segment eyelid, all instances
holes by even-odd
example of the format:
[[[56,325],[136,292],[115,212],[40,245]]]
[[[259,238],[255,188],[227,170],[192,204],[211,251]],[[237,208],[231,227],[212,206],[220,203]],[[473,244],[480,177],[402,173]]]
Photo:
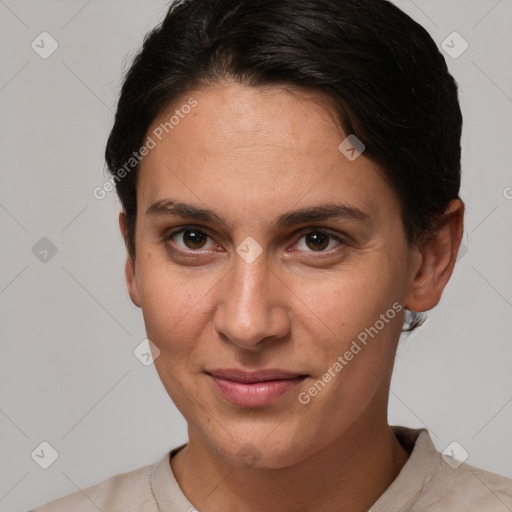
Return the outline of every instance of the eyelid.
[[[166,232],[164,236],[165,238],[169,238],[175,234],[185,231],[190,230],[194,230],[199,231],[209,236],[210,236],[207,231],[209,231],[204,226],[194,225],[180,225]]]
[[[319,232],[327,235],[342,241],[341,234],[335,234],[331,229],[318,226],[308,226],[297,231],[298,234],[305,235],[311,233],[315,233]]]

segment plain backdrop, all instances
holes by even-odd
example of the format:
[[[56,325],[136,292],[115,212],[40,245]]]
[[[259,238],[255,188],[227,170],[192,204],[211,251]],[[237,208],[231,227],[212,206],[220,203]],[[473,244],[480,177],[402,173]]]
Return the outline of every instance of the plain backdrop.
[[[146,33],[162,19],[169,5],[162,0],[72,0],[68,1],[0,0],[0,138],[1,142],[0,199],[0,511],[20,511],[93,484],[113,475],[156,462],[168,450],[186,441],[186,424],[168,397],[153,366],[144,366],[132,353],[145,337],[141,312],[128,300],[123,273],[125,253],[117,222],[119,203],[113,193],[98,201],[91,192],[105,181],[103,153],[117,101],[122,75]],[[467,206],[465,236],[456,269],[439,306],[429,314],[426,325],[400,342],[390,396],[389,423],[428,429],[439,451],[455,440],[470,454],[466,462],[512,478],[512,171],[512,65],[512,2],[508,0],[401,0],[396,3],[431,33],[459,84],[464,120],[462,197]],[[50,444],[59,456],[47,470],[35,463],[42,441]],[[45,37],[45,52],[55,43],[40,33],[47,31],[59,47],[45,60],[31,45]]]

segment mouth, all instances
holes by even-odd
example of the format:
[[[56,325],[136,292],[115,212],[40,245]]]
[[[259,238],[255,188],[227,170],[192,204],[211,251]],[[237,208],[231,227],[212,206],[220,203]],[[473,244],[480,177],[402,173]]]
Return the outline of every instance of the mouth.
[[[273,403],[296,388],[308,375],[292,372],[285,370],[271,369],[248,372],[235,369],[217,369],[204,372],[209,376],[215,391],[221,396],[232,404],[242,407],[261,407]]]

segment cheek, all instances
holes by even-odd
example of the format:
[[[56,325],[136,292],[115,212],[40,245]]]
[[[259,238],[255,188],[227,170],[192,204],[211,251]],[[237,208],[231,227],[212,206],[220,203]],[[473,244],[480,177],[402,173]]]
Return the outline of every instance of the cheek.
[[[146,269],[142,268],[139,274],[139,290],[143,290],[140,295],[145,325],[148,336],[163,352],[180,351],[186,351],[194,339],[198,339],[204,320],[209,308],[208,291],[215,285],[215,281],[205,275],[205,279],[192,279],[183,272],[176,271],[165,265],[160,265],[159,268]]]
[[[315,362],[315,370],[322,372],[332,369],[337,375],[333,388],[337,388],[342,381],[344,390],[351,394],[362,391],[361,384],[376,385],[375,374],[384,379],[394,357],[394,348],[403,324],[402,300],[399,282],[391,264],[387,265],[382,263],[382,258],[372,266],[367,257],[366,264],[336,273],[321,279],[305,279],[296,282],[294,291],[308,308],[302,308],[303,318],[295,317],[308,331],[301,349],[307,360]],[[341,371],[336,371],[333,367],[339,357],[343,358]]]
[[[204,323],[209,314],[208,290],[213,286],[206,280],[192,279],[182,272],[172,269],[163,263],[159,268],[141,269],[140,280],[142,287],[141,304],[147,336],[161,351],[155,362],[155,367],[160,378],[170,397],[180,410],[187,410],[194,406],[200,398],[200,393],[192,378],[197,372],[197,351],[201,350],[198,340],[202,338],[202,333],[205,327]],[[207,359],[211,356],[205,353],[202,346],[202,357]]]
[[[375,266],[373,271],[369,263],[359,267],[332,273],[327,276],[316,279],[305,279],[295,282],[294,293],[298,295],[306,306],[310,316],[318,317],[324,329],[344,338],[357,336],[360,331],[374,324],[377,319],[391,307],[396,300],[400,302],[401,296],[397,287],[393,285],[394,277],[390,269],[381,264]]]

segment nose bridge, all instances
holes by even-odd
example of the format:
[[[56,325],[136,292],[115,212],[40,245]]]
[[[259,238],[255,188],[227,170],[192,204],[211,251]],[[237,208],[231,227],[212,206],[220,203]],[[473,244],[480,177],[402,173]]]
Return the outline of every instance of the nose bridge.
[[[280,301],[278,294],[278,288],[271,282],[276,279],[272,272],[268,267],[264,254],[249,263],[237,254],[230,273],[221,290],[215,317],[215,326],[218,333],[233,343],[246,348],[257,345],[261,340],[271,337],[279,338],[285,335],[288,327],[288,318],[284,306]]]

